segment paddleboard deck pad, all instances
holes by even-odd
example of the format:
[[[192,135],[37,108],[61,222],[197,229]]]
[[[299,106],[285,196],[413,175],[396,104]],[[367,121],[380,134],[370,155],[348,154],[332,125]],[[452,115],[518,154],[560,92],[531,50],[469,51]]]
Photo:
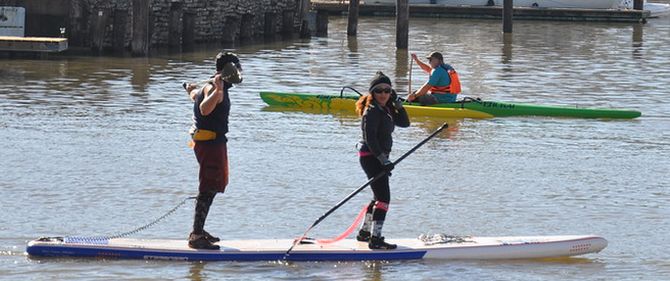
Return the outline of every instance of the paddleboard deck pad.
[[[387,239],[387,242],[397,244],[398,248],[394,250],[370,250],[366,244],[352,239],[346,239],[334,243],[324,244],[308,239],[294,247],[290,254],[286,255],[294,240],[289,239],[239,240],[229,240],[218,242],[221,250],[201,250],[189,248],[186,240],[139,239],[126,238],[48,237],[33,240],[28,243],[26,251],[30,256],[41,257],[74,257],[122,259],[171,260],[196,261],[274,261],[279,260],[302,261],[350,261],[373,260],[454,259],[524,259],[574,256],[598,252],[607,246],[607,240],[601,237],[592,235],[482,237],[437,235],[429,236],[423,235],[416,239]]]

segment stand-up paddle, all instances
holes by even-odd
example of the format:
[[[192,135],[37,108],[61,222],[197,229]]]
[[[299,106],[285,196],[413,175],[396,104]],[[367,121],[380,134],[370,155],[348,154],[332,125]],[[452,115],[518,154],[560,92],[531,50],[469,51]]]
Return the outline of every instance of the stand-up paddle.
[[[333,207],[316,220],[297,240],[296,238],[292,245],[287,251],[284,257],[286,259],[293,248],[303,240],[309,231],[313,228],[333,212],[373,182],[377,180],[389,172],[387,171],[383,171],[378,174],[374,177],[370,179],[364,184],[355,190],[350,194],[339,202]],[[393,163],[394,167],[396,165],[423,145],[444,129],[448,127],[448,125],[446,122],[430,135],[400,157]]]

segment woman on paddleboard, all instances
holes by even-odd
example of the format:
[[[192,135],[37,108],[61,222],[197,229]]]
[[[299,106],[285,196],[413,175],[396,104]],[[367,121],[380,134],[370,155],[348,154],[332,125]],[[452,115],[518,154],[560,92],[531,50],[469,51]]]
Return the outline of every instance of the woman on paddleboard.
[[[213,236],[204,230],[204,225],[211,205],[215,196],[219,192],[223,193],[228,183],[228,170],[227,143],[228,121],[230,106],[229,89],[233,87],[233,83],[241,83],[241,66],[236,55],[230,52],[220,53],[216,56],[216,72],[212,79],[201,89],[194,89],[193,85],[184,84],[184,88],[188,91],[191,98],[194,102],[193,113],[193,125],[190,131],[194,145],[194,150],[199,166],[199,191],[196,201],[193,229],[188,239],[188,244],[190,248],[219,250],[219,245],[212,244],[221,240]]]
[[[390,201],[389,175],[394,166],[389,157],[392,146],[392,136],[395,126],[408,127],[410,123],[407,113],[402,105],[402,101],[397,99],[390,79],[379,70],[370,83],[369,92],[358,100],[356,104],[356,111],[362,118],[362,139],[359,153],[361,165],[368,178],[372,178],[384,171],[388,172],[378,179],[370,184],[375,198],[368,206],[364,222],[357,236],[357,241],[368,242],[369,249],[395,249],[397,245],[386,243],[382,234],[382,229]]]

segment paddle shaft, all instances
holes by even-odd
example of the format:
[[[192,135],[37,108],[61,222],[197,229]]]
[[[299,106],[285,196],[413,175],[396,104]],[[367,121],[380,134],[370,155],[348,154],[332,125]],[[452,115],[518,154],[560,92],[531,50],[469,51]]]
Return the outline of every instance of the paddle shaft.
[[[385,175],[389,171],[383,171],[378,174],[374,177],[370,179],[364,184],[355,190],[316,220],[303,234],[303,235],[294,241],[293,245],[289,248],[285,255],[288,256],[290,252],[296,245],[302,241],[308,232],[322,221],[333,212],[336,210],[349,200],[372,183]],[[415,151],[427,142],[444,129],[448,127],[448,125],[446,122],[430,135],[400,157],[392,163],[395,166]]]
[[[412,93],[411,85],[412,83],[412,74],[413,62],[413,58],[410,57],[409,75],[408,82],[408,95],[411,95]]]

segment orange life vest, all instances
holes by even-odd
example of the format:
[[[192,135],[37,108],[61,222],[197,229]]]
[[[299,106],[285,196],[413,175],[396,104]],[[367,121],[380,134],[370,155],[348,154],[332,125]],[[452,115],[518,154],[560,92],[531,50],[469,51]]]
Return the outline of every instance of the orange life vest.
[[[429,91],[432,93],[442,93],[457,94],[461,93],[461,85],[459,77],[455,69],[449,65],[441,64],[443,65],[439,65],[448,73],[450,80],[450,84],[447,86],[432,86]]]

